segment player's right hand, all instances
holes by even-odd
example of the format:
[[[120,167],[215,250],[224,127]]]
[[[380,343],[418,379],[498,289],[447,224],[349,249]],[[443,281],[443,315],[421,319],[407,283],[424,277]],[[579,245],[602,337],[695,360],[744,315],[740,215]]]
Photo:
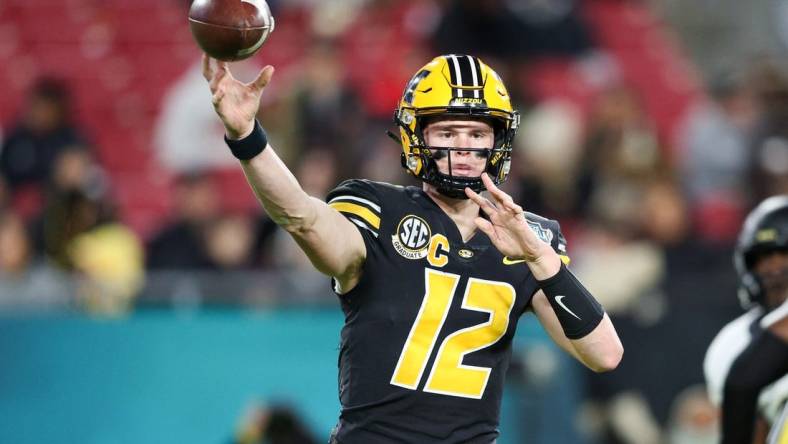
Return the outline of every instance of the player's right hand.
[[[256,79],[248,83],[241,82],[232,76],[227,62],[215,60],[203,53],[203,76],[208,81],[212,95],[212,103],[224,125],[229,139],[240,139],[250,134],[254,127],[254,120],[258,110],[261,96],[265,86],[270,82],[275,68],[269,65],[262,68]]]
[[[476,226],[488,236],[494,245],[504,256],[514,259],[523,259],[535,277],[541,281],[554,275],[560,270],[561,264],[560,258],[550,245],[539,238],[530,227],[522,207],[513,202],[512,197],[497,187],[486,172],[481,177],[486,189],[494,199],[494,203],[469,188],[465,188],[465,194],[479,206],[489,218],[476,217],[475,222]]]

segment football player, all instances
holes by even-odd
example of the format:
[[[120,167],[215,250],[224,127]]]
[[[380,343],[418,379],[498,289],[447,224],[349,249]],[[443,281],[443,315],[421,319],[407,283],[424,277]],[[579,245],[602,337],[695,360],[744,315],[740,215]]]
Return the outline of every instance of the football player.
[[[236,82],[225,63],[204,59],[204,75],[210,84],[215,108],[226,128],[228,146],[240,162],[252,188],[271,218],[291,234],[318,270],[330,276],[345,315],[339,355],[339,388],[342,411],[330,441],[337,443],[491,443],[497,439],[502,389],[518,317],[531,310],[557,343],[593,371],[607,371],[616,368],[624,352],[613,325],[598,302],[569,271],[566,244],[557,222],[528,213],[497,187],[509,174],[513,139],[520,123],[500,76],[478,58],[464,55],[444,55],[437,57],[418,71],[407,85],[395,115],[404,169],[422,181],[423,187],[404,187],[365,180],[347,180],[327,195],[327,203],[307,195],[269,145],[264,130],[255,119],[260,97],[274,71],[266,66],[251,84]]]
[[[784,430],[785,415],[779,416],[788,398],[788,283],[788,196],[776,196],[765,200],[750,213],[744,223],[734,255],[734,261],[741,283],[739,293],[742,304],[750,310],[724,327],[710,345],[705,358],[704,367],[710,398],[722,408],[722,443],[765,443],[770,424],[773,429],[771,442],[788,443],[788,434]]]

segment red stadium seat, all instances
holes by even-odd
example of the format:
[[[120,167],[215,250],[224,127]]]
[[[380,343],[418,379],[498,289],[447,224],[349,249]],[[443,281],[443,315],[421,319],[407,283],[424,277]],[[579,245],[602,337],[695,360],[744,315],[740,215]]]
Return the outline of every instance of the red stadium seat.
[[[688,109],[700,93],[700,89],[677,48],[673,46],[661,23],[652,17],[645,5],[631,2],[589,1],[583,3],[583,12],[593,31],[599,44],[615,56],[626,83],[636,87],[644,99],[644,105],[656,122],[660,136],[671,147],[677,134],[676,129]]]

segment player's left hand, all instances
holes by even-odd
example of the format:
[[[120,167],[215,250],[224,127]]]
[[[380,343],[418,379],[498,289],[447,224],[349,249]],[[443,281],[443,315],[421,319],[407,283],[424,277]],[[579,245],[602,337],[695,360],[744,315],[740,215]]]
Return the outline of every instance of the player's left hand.
[[[525,260],[531,269],[538,268],[541,276],[535,276],[539,279],[550,277],[560,269],[560,258],[550,245],[539,239],[528,224],[522,207],[514,202],[511,196],[498,188],[486,173],[482,173],[482,180],[486,188],[492,197],[493,202],[468,188],[464,189],[466,194],[471,200],[477,203],[489,218],[488,220],[478,216],[475,220],[476,226],[489,237],[497,249],[508,258],[515,260]]]

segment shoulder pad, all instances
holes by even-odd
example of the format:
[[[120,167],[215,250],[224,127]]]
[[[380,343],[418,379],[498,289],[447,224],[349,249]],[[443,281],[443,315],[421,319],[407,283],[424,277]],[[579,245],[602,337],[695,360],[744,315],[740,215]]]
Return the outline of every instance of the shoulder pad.
[[[377,238],[380,225],[380,220],[382,212],[379,188],[381,184],[368,180],[352,179],[343,182],[330,192],[326,198],[327,204],[341,213],[360,228],[370,232]]]

